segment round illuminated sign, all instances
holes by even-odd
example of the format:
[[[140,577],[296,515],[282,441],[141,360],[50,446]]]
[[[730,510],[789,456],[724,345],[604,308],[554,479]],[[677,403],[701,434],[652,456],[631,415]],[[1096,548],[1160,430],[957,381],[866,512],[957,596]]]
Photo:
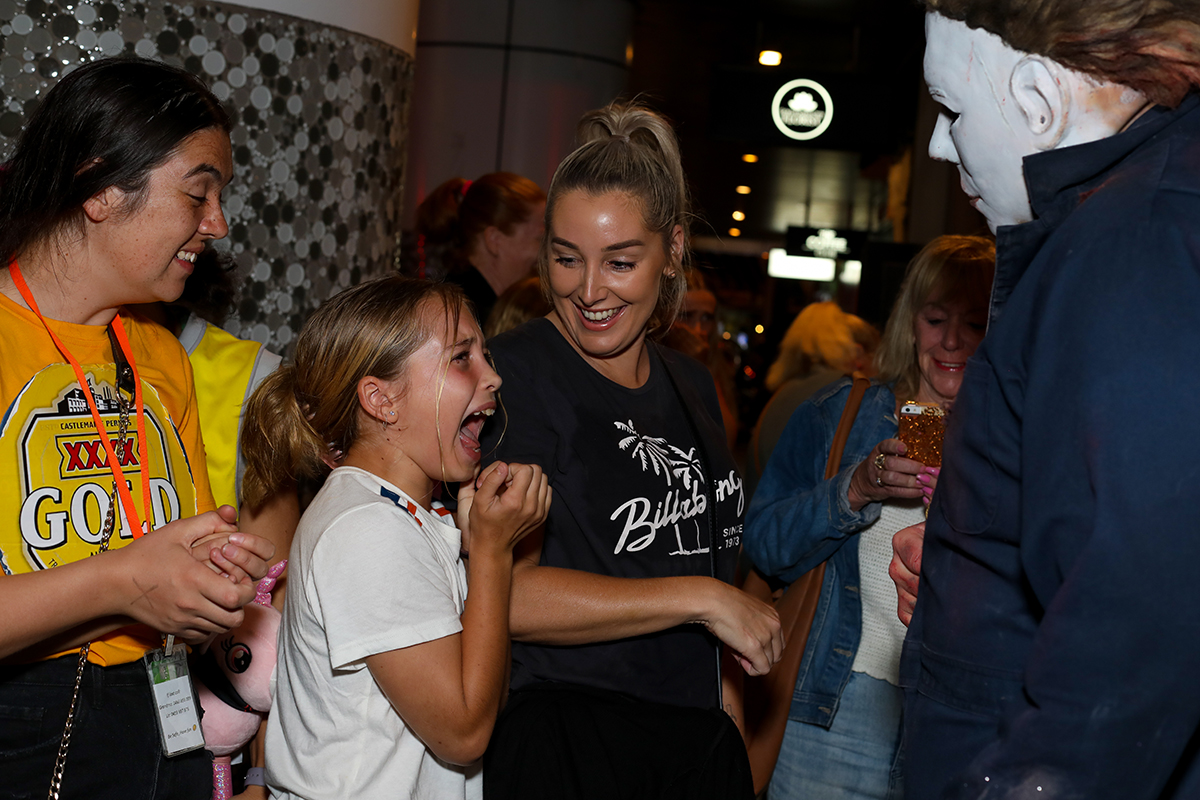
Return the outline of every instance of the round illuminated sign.
[[[833,117],[833,103],[830,94],[824,87],[812,80],[797,79],[785,83],[776,93],[772,102],[772,117],[776,126],[784,135],[796,140],[811,140],[822,134],[829,126]]]

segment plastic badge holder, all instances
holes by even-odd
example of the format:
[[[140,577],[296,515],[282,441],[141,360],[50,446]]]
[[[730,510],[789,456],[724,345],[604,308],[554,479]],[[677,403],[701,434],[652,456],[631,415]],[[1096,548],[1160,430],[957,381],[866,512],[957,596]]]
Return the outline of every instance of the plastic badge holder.
[[[172,647],[169,642],[167,649],[160,649],[149,652],[143,658],[150,681],[165,756],[171,757],[204,747],[205,743],[200,725],[199,704],[188,670],[186,646]]]

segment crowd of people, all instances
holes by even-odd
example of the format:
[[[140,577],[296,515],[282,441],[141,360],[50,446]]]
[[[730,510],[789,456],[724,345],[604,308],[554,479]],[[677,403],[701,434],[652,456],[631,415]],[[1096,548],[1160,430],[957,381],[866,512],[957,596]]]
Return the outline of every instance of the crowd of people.
[[[510,172],[442,183],[417,210],[421,246],[441,250],[444,281],[392,275],[354,285],[321,303],[285,361],[218,328],[230,301],[229,270],[211,244],[228,233],[220,192],[233,177],[229,116],[204,83],[182,69],[141,58],[101,59],[70,72],[44,97],[0,173],[0,452],[9,518],[0,528],[0,752],[6,768],[0,797],[307,798],[804,798],[1189,798],[1200,794],[1200,700],[1189,684],[1200,665],[1200,611],[1188,580],[1197,556],[1186,491],[1200,476],[1189,443],[1200,440],[1189,357],[1200,319],[1200,14],[1184,3],[927,0],[926,82],[941,111],[929,152],[954,164],[993,236],[938,236],[910,262],[883,333],[831,303],[812,304],[795,320],[768,378],[775,394],[752,433],[745,473],[735,457],[736,403],[716,343],[717,297],[692,263],[688,185],[672,125],[644,104],[621,101],[587,113],[546,191]],[[221,753],[242,751],[237,781],[208,752],[226,706],[248,715]],[[764,721],[751,693],[772,676],[783,689]]]

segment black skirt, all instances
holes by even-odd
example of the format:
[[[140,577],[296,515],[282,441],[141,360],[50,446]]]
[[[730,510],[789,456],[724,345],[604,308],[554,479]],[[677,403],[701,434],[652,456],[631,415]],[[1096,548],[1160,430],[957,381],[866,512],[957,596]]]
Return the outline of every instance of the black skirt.
[[[707,800],[752,800],[754,795],[750,768],[742,736],[729,716],[719,709],[689,708],[640,701],[613,692],[560,683],[540,683],[514,692],[499,718],[484,761],[484,800]]]

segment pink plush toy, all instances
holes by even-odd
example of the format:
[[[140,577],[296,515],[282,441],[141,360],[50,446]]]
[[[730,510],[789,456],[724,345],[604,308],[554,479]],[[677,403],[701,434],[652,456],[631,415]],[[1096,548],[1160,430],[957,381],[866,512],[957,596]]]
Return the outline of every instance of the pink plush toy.
[[[270,592],[288,563],[283,560],[270,568],[267,576],[257,584],[257,597],[244,610],[244,622],[237,628],[216,638],[199,660],[197,693],[204,711],[202,727],[207,749],[214,754],[213,800],[228,800],[232,796],[230,756],[246,745],[258,731],[262,720],[272,705],[271,679],[276,662],[276,643],[281,614],[271,604]]]

